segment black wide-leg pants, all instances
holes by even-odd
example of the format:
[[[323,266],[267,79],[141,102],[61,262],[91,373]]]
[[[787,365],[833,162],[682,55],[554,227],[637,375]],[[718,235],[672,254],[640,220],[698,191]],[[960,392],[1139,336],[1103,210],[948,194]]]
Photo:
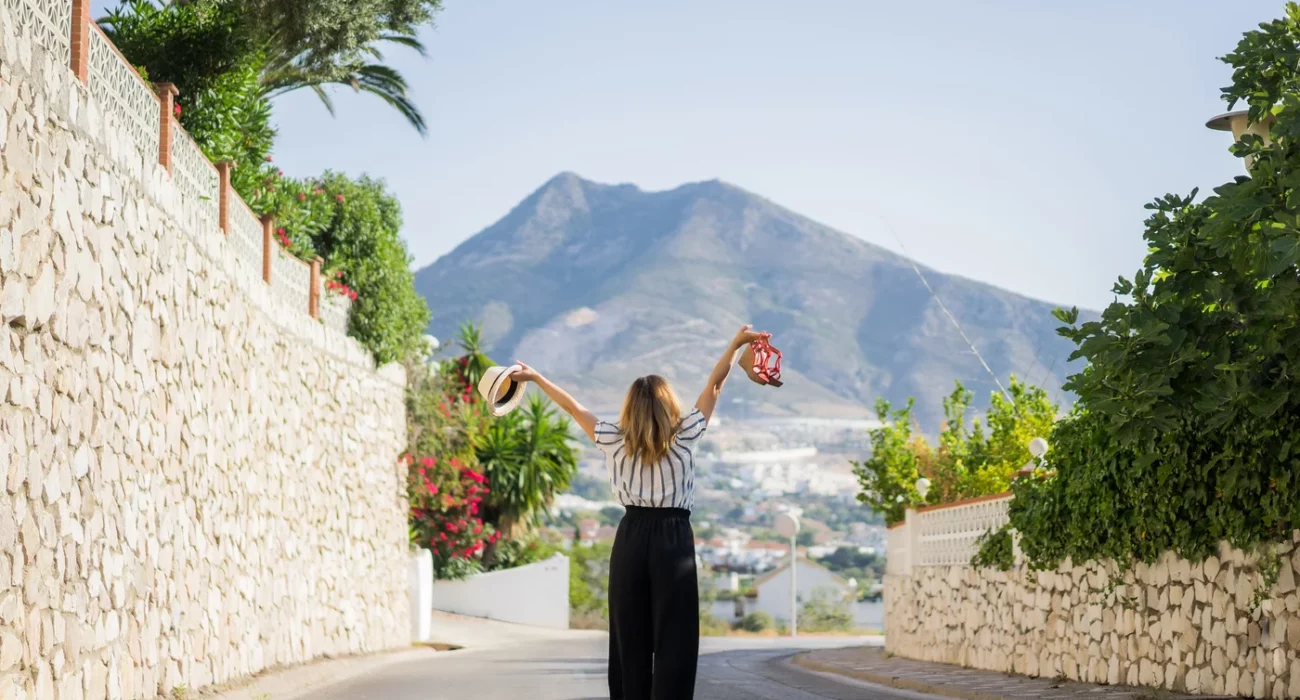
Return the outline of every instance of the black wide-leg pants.
[[[610,655],[608,676],[611,700],[692,700],[699,646],[699,610],[694,538],[687,509],[629,507],[617,530],[611,556],[609,586]]]

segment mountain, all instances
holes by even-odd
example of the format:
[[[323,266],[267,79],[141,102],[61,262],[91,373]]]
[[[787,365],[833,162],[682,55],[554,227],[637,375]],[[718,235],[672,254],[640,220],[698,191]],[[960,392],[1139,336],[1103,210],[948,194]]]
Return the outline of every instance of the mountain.
[[[795,415],[822,417],[872,417],[877,396],[899,405],[914,396],[925,433],[937,431],[944,398],[960,378],[983,407],[994,384],[904,257],[815,222],[732,185],[714,180],[651,193],[630,185],[600,185],[566,172],[550,180],[500,220],[416,274],[416,285],[433,311],[430,333],[449,341],[462,321],[480,321],[489,353],[502,364],[519,358],[546,373],[594,410],[615,411],[632,378],[654,372],[670,378],[684,402],[692,403],[727,340],[746,321],[774,333],[773,344],[783,351],[783,388],[759,387],[734,374],[719,414],[728,417]],[[927,279],[1003,383],[1012,372],[1054,392],[1076,366],[1066,361],[1073,344],[1057,335],[1050,304],[964,278],[922,268]]]

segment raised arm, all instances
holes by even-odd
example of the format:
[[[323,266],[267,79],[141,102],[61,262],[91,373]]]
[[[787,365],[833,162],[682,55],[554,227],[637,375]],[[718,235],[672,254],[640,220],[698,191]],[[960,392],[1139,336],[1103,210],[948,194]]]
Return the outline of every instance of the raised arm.
[[[534,369],[524,363],[515,361],[523,369],[510,376],[517,381],[526,382],[530,381],[534,383],[558,406],[572,417],[578,424],[589,438],[595,441],[595,428],[598,418],[564,390],[547,379]]]
[[[738,357],[746,345],[761,337],[766,337],[771,334],[752,332],[752,325],[747,324],[738,331],[711,372],[707,383],[694,406],[701,411],[706,421],[710,419],[722,390],[724,384],[732,367],[737,363]]]

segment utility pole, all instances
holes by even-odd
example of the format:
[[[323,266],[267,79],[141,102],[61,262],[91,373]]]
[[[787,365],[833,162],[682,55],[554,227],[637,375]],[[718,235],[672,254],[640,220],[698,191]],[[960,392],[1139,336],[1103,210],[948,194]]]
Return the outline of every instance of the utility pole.
[[[791,637],[797,636],[798,595],[797,590],[797,538],[800,528],[798,517],[792,511],[786,511],[778,514],[775,518],[775,525],[777,533],[790,538],[790,561],[789,565],[790,575],[790,633]]]

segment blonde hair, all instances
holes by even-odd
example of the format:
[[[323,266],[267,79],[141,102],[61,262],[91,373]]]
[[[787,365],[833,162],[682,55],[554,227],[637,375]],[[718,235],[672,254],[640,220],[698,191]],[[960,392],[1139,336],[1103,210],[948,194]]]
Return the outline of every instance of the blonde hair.
[[[620,423],[626,453],[645,464],[656,464],[667,455],[676,435],[681,416],[681,410],[676,396],[666,379],[657,375],[648,375],[635,380],[628,391],[621,414]]]

